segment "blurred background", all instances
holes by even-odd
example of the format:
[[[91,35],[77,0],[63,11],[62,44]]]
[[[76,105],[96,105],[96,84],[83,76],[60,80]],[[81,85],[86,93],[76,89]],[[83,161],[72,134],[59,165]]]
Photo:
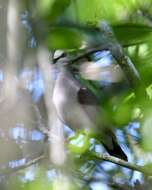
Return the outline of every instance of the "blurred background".
[[[135,189],[140,190],[144,189],[151,190],[151,178],[140,172],[110,162],[106,162],[94,155],[106,154],[106,151],[96,138],[88,136],[83,130],[75,131],[61,122],[56,113],[52,100],[53,91],[56,79],[60,69],[65,63],[83,85],[91,90],[99,100],[99,107],[104,110],[105,121],[113,130],[121,147],[131,163],[143,166],[144,170],[150,173],[152,168],[152,140],[151,136],[152,130],[152,55],[152,0],[119,0],[115,1],[109,0],[96,0],[92,1],[86,0],[21,0],[0,0],[0,109],[0,189],[5,190],[41,190],[80,190],[111,190],[116,189],[124,190]],[[124,55],[128,56],[139,74],[140,82],[133,86],[135,77],[129,74],[126,68],[122,68],[117,57],[117,52],[113,54],[119,45]],[[107,22],[111,28],[112,33],[105,34],[99,27],[101,22]]]

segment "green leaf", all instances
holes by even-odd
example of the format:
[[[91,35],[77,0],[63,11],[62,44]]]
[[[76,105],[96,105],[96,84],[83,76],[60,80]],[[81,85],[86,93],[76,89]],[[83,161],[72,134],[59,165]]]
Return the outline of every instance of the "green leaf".
[[[118,40],[122,45],[126,45],[142,43],[148,41],[149,36],[151,36],[152,34],[152,28],[144,25],[134,24],[130,23],[129,25],[128,23],[126,24],[116,25],[112,27],[117,39],[118,39]]]
[[[77,0],[77,17],[78,17],[80,22],[86,23],[88,22],[97,23],[102,20],[106,20],[111,23],[117,22],[121,20],[123,20],[133,11],[136,4],[135,5],[135,0],[127,0],[129,1],[123,0],[119,0],[115,1],[111,0],[95,0],[91,1],[85,0]],[[68,11],[71,13],[73,10],[74,12],[74,8],[71,5],[70,7],[72,9]]]
[[[90,145],[90,138],[88,134],[79,133],[74,136],[70,137],[70,140],[68,146],[71,152],[81,154],[87,151]]]
[[[71,29],[71,30],[67,28],[55,28],[57,29],[53,29],[46,39],[46,42],[49,48],[52,49],[75,49],[80,47],[81,43],[81,37],[79,33],[74,30]]]
[[[113,113],[112,115],[114,123],[115,123],[120,126],[127,124],[132,120],[134,108],[134,102],[135,98],[133,93],[126,95],[118,98],[116,104],[115,102]]]
[[[143,168],[144,172],[149,175],[151,176],[152,174],[152,163],[150,162],[146,164],[143,166]]]
[[[120,44],[125,47],[142,44],[147,42],[152,41],[152,28],[148,26],[144,25],[129,23],[124,23],[126,24],[112,25],[112,29],[114,33],[114,35]],[[108,39],[101,33],[101,31],[94,27],[91,28],[87,27],[89,28],[84,28],[84,32],[86,36],[91,43],[91,44],[95,44],[99,45],[100,43],[104,44],[105,42],[106,44]]]
[[[38,13],[42,16],[43,16],[47,15],[50,11],[51,7],[53,6],[54,0],[42,0],[44,1],[40,0],[37,0],[37,7]]]
[[[145,115],[143,119],[141,129],[142,141],[142,145],[145,151],[150,152],[152,151],[152,136],[151,138],[152,130],[152,112],[150,107],[145,110]]]
[[[70,4],[71,0],[37,0],[37,6],[39,15],[40,15],[50,21],[52,21],[56,19],[60,16],[62,15],[65,10]]]

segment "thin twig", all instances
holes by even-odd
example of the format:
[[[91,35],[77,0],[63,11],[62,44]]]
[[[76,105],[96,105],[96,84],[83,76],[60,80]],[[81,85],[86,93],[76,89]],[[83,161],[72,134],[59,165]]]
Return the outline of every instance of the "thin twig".
[[[144,166],[141,166],[131,163],[128,162],[112,156],[106,154],[94,153],[92,155],[95,159],[100,160],[102,160],[114,163],[123,167],[133,170],[140,172],[148,176],[152,176],[152,172],[147,170],[145,170]]]
[[[4,169],[0,169],[0,176],[2,176],[14,174],[14,173],[27,168],[32,165],[33,165],[37,163],[45,158],[45,155],[43,154],[39,156],[25,163],[25,164],[18,167],[5,169],[4,171]]]
[[[37,106],[34,105],[34,108],[37,115],[38,125],[37,125],[39,130],[45,135],[48,137],[49,137],[50,132],[48,128],[44,125],[42,121],[42,117],[40,112]]]
[[[121,184],[114,182],[110,183],[108,183],[108,187],[109,186],[114,189],[119,190],[133,190],[133,187],[132,187],[127,184]]]
[[[105,45],[101,45],[103,46],[94,47],[87,49],[82,53],[80,53],[76,56],[68,60],[69,63],[73,63],[79,61],[81,59],[82,59],[91,54],[99,51],[103,51],[106,50],[104,51],[108,50],[108,47]]]

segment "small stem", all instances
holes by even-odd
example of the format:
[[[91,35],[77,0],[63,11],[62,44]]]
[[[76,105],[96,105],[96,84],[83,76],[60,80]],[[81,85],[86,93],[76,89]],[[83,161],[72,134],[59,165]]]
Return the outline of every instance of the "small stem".
[[[26,168],[30,167],[30,166],[35,164],[44,159],[45,158],[44,154],[41,155],[27,162],[23,165],[18,167],[5,169],[6,170],[0,169],[0,176],[2,176],[14,174],[14,173],[19,171],[20,170],[26,169]]]
[[[93,153],[92,156],[98,160],[102,160],[114,163],[123,167],[133,170],[140,172],[148,176],[151,176],[152,174],[152,172],[150,171],[145,170],[144,166],[141,166],[131,163],[128,162],[112,156],[106,155],[108,154]]]

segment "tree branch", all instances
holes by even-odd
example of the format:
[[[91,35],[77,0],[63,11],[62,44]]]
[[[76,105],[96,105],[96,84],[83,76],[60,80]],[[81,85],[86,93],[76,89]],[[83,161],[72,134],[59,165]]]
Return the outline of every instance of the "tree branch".
[[[28,168],[28,167],[37,163],[45,158],[45,155],[43,154],[39,156],[25,163],[25,164],[18,167],[10,168],[8,168],[4,170],[5,169],[0,169],[0,176],[2,176],[14,174],[14,173],[20,171],[18,170],[22,170]]]
[[[99,27],[101,32],[101,35],[104,35],[104,39],[102,39],[103,42],[107,44],[108,48],[110,51],[113,57],[115,58],[119,65],[122,69],[126,77],[127,78],[130,85],[133,89],[136,89],[140,82],[140,78],[139,74],[134,65],[128,56],[125,55],[123,49],[115,37],[111,27],[106,22],[102,22]]]
[[[110,183],[108,183],[108,187],[109,186],[114,189],[119,190],[133,190],[133,187],[132,187],[127,184],[121,184],[114,182]]]
[[[143,173],[143,174],[148,176],[152,176],[152,172],[147,170],[146,170],[144,166],[141,166],[131,163],[128,162],[112,156],[105,154],[95,153],[91,153],[93,157],[94,158],[98,160],[98,161],[101,160],[102,160],[114,163],[123,167],[133,170]]]
[[[98,51],[109,50],[119,65],[122,69],[131,87],[135,90],[139,85],[141,81],[140,78],[139,74],[137,70],[129,57],[124,54],[123,48],[116,39],[111,27],[105,22],[102,22],[98,28],[100,33],[101,33],[101,37],[99,41],[95,46],[92,43],[92,47],[86,48],[88,49],[80,50],[83,53],[79,53],[76,57],[70,58],[67,60],[67,64],[71,64],[93,53]],[[75,25],[70,25],[70,27],[76,27]],[[57,59],[53,61],[55,62],[59,60]],[[96,31],[92,29],[92,31],[93,31],[95,32]],[[79,27],[77,26],[78,28],[76,29],[79,29]],[[90,45],[91,47],[91,44]]]
[[[86,51],[82,50],[83,51],[85,52],[81,53],[80,53],[76,56],[68,60],[68,62],[72,64],[73,63],[80,60],[81,59],[82,59],[91,54],[99,51],[108,50],[108,47],[105,45],[100,45],[102,46],[94,47],[90,48],[85,50]]]
[[[79,54],[76,56],[68,60],[69,65],[71,62],[71,64],[75,62],[80,60],[81,59],[85,58],[87,56],[93,54],[91,53],[95,53],[99,51],[104,51],[109,50],[109,48],[106,44],[102,44],[102,45],[96,47],[92,47],[85,49],[81,50]],[[129,46],[139,45],[141,43],[133,43]],[[63,56],[62,54],[62,56],[56,59],[54,59],[55,62],[59,60],[58,59],[62,58]],[[126,48],[124,47],[128,47],[128,45],[124,45],[123,47]]]
[[[54,76],[53,77],[54,66],[52,63],[52,59],[50,64],[50,62],[49,56],[50,58],[50,54],[49,52],[45,47],[41,46],[42,47],[39,47],[37,54],[38,63],[41,71],[44,83],[44,89],[45,87],[44,95],[45,103],[47,111],[48,119],[49,137],[51,141],[50,142],[50,159],[52,162],[53,163],[57,165],[63,165],[65,161],[66,157],[65,151],[64,148],[64,128],[63,124],[60,120],[56,112],[56,110],[52,101],[53,92],[55,83]],[[52,71],[52,75],[51,73]]]

